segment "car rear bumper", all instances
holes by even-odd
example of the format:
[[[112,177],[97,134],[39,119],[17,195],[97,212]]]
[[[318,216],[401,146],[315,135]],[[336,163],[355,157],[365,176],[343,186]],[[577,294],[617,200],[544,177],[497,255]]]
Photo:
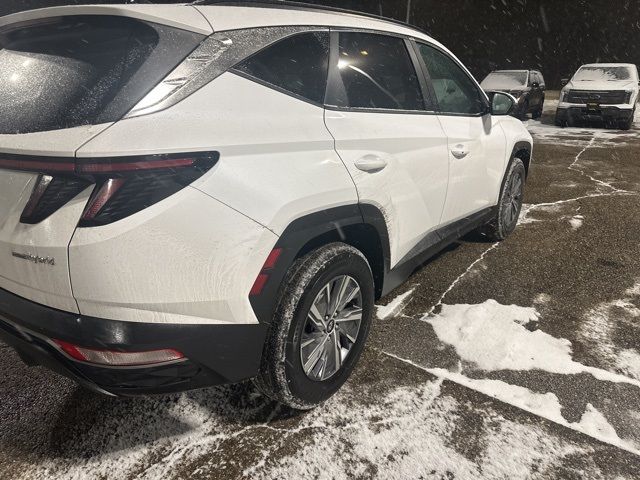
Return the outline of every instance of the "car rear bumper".
[[[623,108],[616,106],[601,106],[595,110],[590,110],[586,106],[576,106],[563,108],[559,107],[556,112],[556,120],[565,122],[569,120],[576,121],[621,121],[628,120],[632,117],[634,112],[632,108]]]
[[[98,392],[117,395],[127,395],[165,393],[241,381],[252,377],[258,372],[267,326],[260,324],[230,325],[208,324],[157,324],[118,321],[84,316],[57,310],[35,303],[0,289],[0,340],[13,347],[27,365],[40,365],[73,379],[86,387]],[[51,339],[58,339],[88,348],[135,352],[170,348],[182,352],[186,358],[176,361],[147,366],[107,367],[73,360],[56,347]]]

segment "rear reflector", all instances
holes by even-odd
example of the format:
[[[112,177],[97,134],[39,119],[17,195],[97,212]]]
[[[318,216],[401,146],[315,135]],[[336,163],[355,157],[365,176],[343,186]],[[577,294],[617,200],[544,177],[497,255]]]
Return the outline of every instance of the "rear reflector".
[[[54,339],[53,341],[62,351],[75,360],[82,362],[110,366],[141,366],[165,363],[185,358],[181,352],[173,349],[166,349],[138,352],[126,352],[106,350],[101,350],[82,347],[60,340]]]
[[[264,263],[260,273],[255,280],[249,294],[251,296],[256,296],[261,294],[269,278],[271,270],[275,267],[278,260],[283,250],[282,248],[274,248],[270,253]]]

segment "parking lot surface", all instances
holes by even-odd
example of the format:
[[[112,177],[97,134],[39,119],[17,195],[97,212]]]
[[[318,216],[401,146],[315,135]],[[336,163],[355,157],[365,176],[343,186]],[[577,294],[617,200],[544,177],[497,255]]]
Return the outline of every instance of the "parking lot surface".
[[[519,227],[510,238],[499,244],[487,243],[482,237],[470,236],[451,246],[416,272],[407,283],[381,300],[367,349],[351,380],[334,398],[311,412],[296,413],[262,398],[249,383],[161,397],[117,399],[95,395],[44,369],[25,367],[9,347],[0,346],[0,479],[75,478],[216,478],[422,478],[426,479],[529,478],[637,478],[640,474],[640,131],[640,124],[629,132],[606,130],[598,126],[561,129],[553,126],[554,99],[548,101],[542,120],[526,122],[535,139],[534,156]]]

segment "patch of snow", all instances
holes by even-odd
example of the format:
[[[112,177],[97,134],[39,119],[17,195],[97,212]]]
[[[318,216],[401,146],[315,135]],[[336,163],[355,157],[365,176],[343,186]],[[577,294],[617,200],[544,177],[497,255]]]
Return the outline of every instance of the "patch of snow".
[[[569,222],[571,226],[574,231],[579,229],[583,224],[584,216],[582,215],[576,215],[569,219]]]
[[[575,182],[570,180],[565,180],[567,181],[558,182],[554,182],[550,184],[550,187],[569,188],[575,188],[579,185]]]
[[[605,417],[590,404],[586,408],[580,422],[568,422],[562,415],[562,407],[557,396],[551,392],[542,393],[534,392],[525,387],[510,384],[500,380],[470,378],[458,372],[453,372],[440,368],[427,368],[396,355],[384,352],[389,356],[428,372],[442,379],[448,380],[484,394],[550,421],[588,435],[598,440],[618,447],[640,456],[640,449],[632,440],[620,439]]]
[[[409,298],[412,294],[415,288],[412,289],[400,295],[399,295],[386,305],[381,305],[376,307],[376,311],[378,319],[383,320],[399,314],[406,305]]]
[[[562,416],[562,407],[557,396],[553,392],[540,393],[534,392],[525,387],[510,384],[499,380],[487,379],[475,379],[469,378],[459,373],[455,373],[442,369],[427,369],[430,373],[462,385],[541,417],[550,421],[581,432],[603,442],[611,444],[630,452],[640,455],[640,448],[631,440],[623,440],[617,434],[606,418],[591,404],[587,404],[585,411],[582,416],[580,422],[569,422]]]
[[[440,313],[423,319],[432,325],[436,334],[441,341],[454,347],[461,359],[476,365],[480,369],[486,371],[509,370],[543,370],[551,373],[566,374],[588,373],[600,380],[621,383],[628,383],[640,387],[640,381],[621,375],[573,361],[571,344],[569,340],[552,336],[540,330],[531,331],[524,327],[529,322],[537,320],[539,314],[534,308],[500,304],[494,300],[490,299],[481,304],[471,305],[464,304],[452,305],[443,305]]]
[[[625,291],[625,294],[631,296],[639,296],[640,298],[640,281],[636,282],[633,287],[631,287]]]
[[[629,67],[621,65],[622,66],[581,66],[571,79],[571,82],[609,82],[622,81],[629,83],[633,77],[633,73]]]
[[[535,219],[530,217],[529,214],[534,205],[530,204],[522,204],[520,215],[517,224],[519,225],[523,225],[533,223],[539,221]]]
[[[617,355],[616,364],[621,371],[628,375],[632,377],[640,380],[640,354],[637,350],[633,349],[621,349]]]
[[[328,401],[322,412],[311,414],[302,423],[310,427],[308,443],[294,454],[277,459],[260,471],[251,472],[251,479],[298,478],[335,479],[368,478],[372,477],[388,479],[427,478],[491,479],[527,475],[533,463],[541,471],[552,468],[568,456],[587,454],[590,448],[578,446],[566,441],[561,442],[547,430],[536,425],[515,423],[494,412],[478,411],[483,418],[482,448],[476,461],[471,461],[454,448],[450,440],[453,436],[455,424],[463,420],[456,414],[460,404],[450,396],[440,396],[440,380],[419,387],[399,388],[382,398],[380,404],[349,404],[343,397]]]
[[[640,299],[640,280],[624,292],[626,297],[608,302],[601,303],[586,314],[578,332],[580,341],[589,346],[590,350],[598,353],[599,357],[613,369],[640,381],[640,352],[635,349],[620,347],[616,345],[615,336],[616,329],[622,328],[630,332],[640,333],[640,308],[636,306]]]
[[[548,304],[551,300],[551,296],[548,294],[544,293],[540,293],[535,297],[534,301],[534,305],[543,305]]]
[[[615,430],[604,416],[592,405],[588,403],[579,423],[579,426],[583,432],[588,434],[594,437],[615,445],[619,445],[623,443],[617,434]]]
[[[488,379],[473,379],[465,376],[459,373],[450,372],[444,369],[435,368],[427,370],[431,373],[438,376],[455,382],[504,402],[518,407],[522,409],[557,423],[566,423],[561,413],[562,407],[556,395],[553,392],[541,393],[534,392],[525,387],[510,384],[500,380]]]

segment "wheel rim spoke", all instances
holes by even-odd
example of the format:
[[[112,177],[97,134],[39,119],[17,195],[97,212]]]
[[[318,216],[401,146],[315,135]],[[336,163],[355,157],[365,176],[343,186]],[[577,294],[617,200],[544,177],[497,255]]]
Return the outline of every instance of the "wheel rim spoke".
[[[327,339],[326,336],[323,340],[316,345],[314,349],[309,355],[306,362],[303,364],[303,368],[306,374],[309,374],[312,369],[318,362],[322,358],[324,351],[324,347],[326,343]]]
[[[349,281],[347,276],[341,276],[336,280],[332,289],[332,297],[330,302],[330,306],[327,313],[329,315],[333,315],[337,312],[344,297]]]
[[[304,372],[311,380],[322,381],[334,376],[343,366],[357,339],[363,314],[361,289],[357,281],[347,275],[341,275],[334,278],[321,288],[309,310],[300,341],[300,357]]]
[[[353,281],[354,286],[351,289],[348,294],[344,295],[340,302],[338,307],[338,311],[341,311],[345,309],[346,305],[347,305],[360,293],[360,289],[358,285],[354,282]],[[352,282],[347,282],[350,283]]]
[[[338,336],[337,330],[334,330],[332,336],[333,341],[334,359],[336,371],[341,367],[342,361],[342,357],[341,348]]]
[[[523,180],[520,174],[512,177],[509,183],[508,193],[503,200],[503,220],[508,225],[512,225],[517,219],[521,204]]]
[[[313,303],[311,307],[308,317],[318,328],[324,327],[324,320],[322,315],[318,309],[318,308],[315,302]]]
[[[362,308],[356,307],[348,311],[341,316],[335,319],[336,323],[340,323],[356,321],[360,321],[362,317]]]

